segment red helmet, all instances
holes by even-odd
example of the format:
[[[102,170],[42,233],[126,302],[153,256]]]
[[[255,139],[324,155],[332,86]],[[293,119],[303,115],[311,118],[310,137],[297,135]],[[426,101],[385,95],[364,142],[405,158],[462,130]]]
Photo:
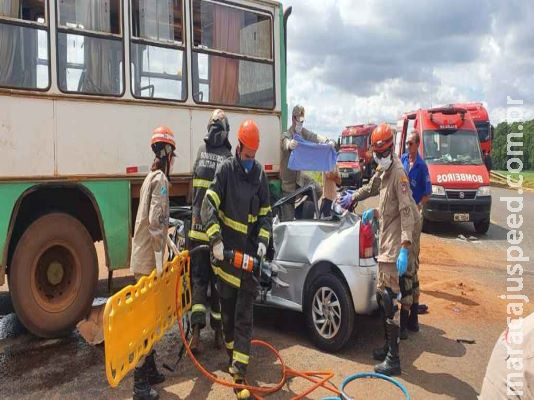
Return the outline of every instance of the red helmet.
[[[256,123],[252,120],[246,120],[240,125],[238,133],[238,141],[248,148],[249,148],[255,151],[259,148],[260,140],[259,129]]]
[[[393,146],[393,132],[390,126],[387,123],[383,123],[376,127],[373,131],[371,135],[371,144],[373,152],[381,153],[389,149]]]
[[[176,146],[175,142],[174,135],[171,129],[165,126],[160,126],[155,128],[152,134],[151,142],[151,146],[156,156],[160,157],[164,157],[174,152]]]

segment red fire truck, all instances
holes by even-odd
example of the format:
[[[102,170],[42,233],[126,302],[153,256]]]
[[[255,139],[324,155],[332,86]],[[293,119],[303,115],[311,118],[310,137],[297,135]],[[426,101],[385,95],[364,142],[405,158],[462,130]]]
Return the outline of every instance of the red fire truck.
[[[370,152],[370,136],[372,132],[377,126],[374,124],[361,124],[359,125],[347,126],[342,132],[340,139],[340,149],[346,152],[351,150],[358,155],[358,159],[361,170],[362,178],[368,179],[372,176],[374,169],[374,163],[371,150]]]
[[[488,112],[482,103],[460,103],[456,104],[453,104],[452,107],[464,108],[468,111],[472,118],[477,130],[484,162],[488,170],[491,170],[491,152],[493,133],[493,128],[490,123]]]
[[[422,139],[419,150],[420,154],[428,165],[432,186],[432,195],[423,208],[423,214],[425,221],[443,222],[473,222],[477,233],[486,233],[490,225],[491,200],[489,174],[484,164],[476,127],[470,113],[464,108],[450,106],[441,108],[423,109],[405,114],[397,124],[398,132],[396,139],[396,150],[400,156],[404,150],[407,137],[413,130],[417,131]]]

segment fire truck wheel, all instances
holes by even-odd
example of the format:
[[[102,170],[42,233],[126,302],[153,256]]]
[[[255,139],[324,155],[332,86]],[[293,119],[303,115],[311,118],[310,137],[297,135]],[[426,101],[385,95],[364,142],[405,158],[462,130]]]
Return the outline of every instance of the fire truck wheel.
[[[62,213],[50,213],[39,218],[28,227],[18,242],[9,270],[9,283],[13,304],[18,317],[26,328],[35,335],[42,337],[56,337],[66,334],[84,317],[91,307],[98,279],[98,263],[94,243],[87,230],[81,222],[72,216]]]

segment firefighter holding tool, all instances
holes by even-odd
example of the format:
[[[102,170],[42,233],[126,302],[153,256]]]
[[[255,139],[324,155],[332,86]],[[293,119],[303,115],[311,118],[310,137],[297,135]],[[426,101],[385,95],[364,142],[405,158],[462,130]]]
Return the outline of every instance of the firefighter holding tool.
[[[191,241],[191,249],[208,243],[208,236],[202,223],[200,214],[203,200],[206,192],[214,177],[217,168],[228,158],[232,156],[231,147],[228,138],[230,126],[223,110],[217,108],[212,114],[208,123],[208,132],[204,139],[204,143],[199,147],[196,160],[193,169],[193,184],[192,227],[189,233]],[[222,330],[220,306],[218,293],[215,284],[216,278],[212,269],[208,252],[200,252],[191,257],[192,286],[192,314],[191,319],[193,331],[190,347],[192,352],[197,354],[201,351],[200,332],[205,326],[208,302],[208,287],[211,288],[210,309],[210,325],[214,332],[214,344],[217,349],[222,348]]]
[[[398,299],[400,292],[399,278],[405,275],[409,266],[409,257],[415,233],[419,230],[419,213],[411,193],[409,182],[401,162],[393,151],[393,133],[388,124],[381,124],[373,132],[371,136],[371,142],[374,158],[378,165],[377,171],[375,175],[379,174],[380,179],[372,179],[367,189],[370,195],[379,194],[379,209],[367,209],[362,215],[362,220],[365,224],[375,218],[379,218],[379,241],[377,299],[385,329],[385,345],[373,351],[373,358],[383,362],[375,366],[375,372],[391,376],[400,374],[401,370],[399,354],[399,326]],[[342,207],[348,208],[356,198],[362,199],[363,191],[346,194],[340,201]]]
[[[229,357],[229,371],[235,383],[243,384],[249,362],[253,324],[253,304],[258,292],[258,281],[254,266],[254,258],[261,259],[266,255],[272,227],[272,216],[269,198],[268,179],[261,165],[254,159],[260,143],[260,133],[255,121],[247,120],[242,123],[238,132],[238,144],[234,157],[228,159],[219,167],[203,201],[201,215],[211,247],[213,267],[218,277],[218,287],[221,305],[224,340]],[[250,399],[249,390],[236,389],[237,399]]]

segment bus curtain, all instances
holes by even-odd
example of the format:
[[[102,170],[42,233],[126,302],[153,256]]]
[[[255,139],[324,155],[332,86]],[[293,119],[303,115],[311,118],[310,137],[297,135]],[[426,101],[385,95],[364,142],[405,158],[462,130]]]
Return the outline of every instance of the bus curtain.
[[[1,62],[0,73],[0,83],[9,86],[28,87],[32,87],[36,85],[37,77],[37,45],[38,41],[37,37],[38,33],[36,29],[4,24],[0,24],[0,58]],[[16,18],[20,18],[20,0],[3,0],[0,4],[0,15]]]
[[[336,163],[336,152],[329,143],[316,143],[305,140],[299,135],[295,135],[294,138],[298,143],[298,145],[295,149],[291,151],[290,157],[288,163],[288,168],[297,171],[315,171],[328,172],[334,170]]]
[[[239,76],[239,60],[224,57],[214,56],[210,56],[210,102],[215,103],[222,103],[232,105],[238,104],[239,100],[239,92],[238,88]],[[242,28],[244,15],[243,11],[225,6],[214,5],[213,6],[213,42],[212,47],[217,50],[234,53],[240,53],[240,33]]]

